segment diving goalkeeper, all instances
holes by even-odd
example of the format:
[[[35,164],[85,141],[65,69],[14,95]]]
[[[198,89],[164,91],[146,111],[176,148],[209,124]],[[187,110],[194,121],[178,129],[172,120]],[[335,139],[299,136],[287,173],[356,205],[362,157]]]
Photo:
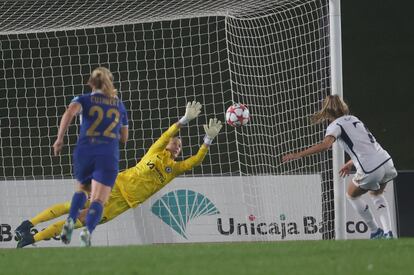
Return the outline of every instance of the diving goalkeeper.
[[[146,200],[176,177],[192,168],[201,164],[213,140],[218,134],[222,127],[221,122],[215,118],[210,120],[208,125],[204,125],[205,134],[204,141],[196,155],[182,161],[175,161],[181,151],[182,147],[181,140],[175,136],[179,131],[181,127],[185,125],[199,115],[201,111],[201,103],[193,101],[187,104],[185,115],[176,123],[171,126],[151,147],[137,165],[124,171],[119,173],[109,199],[104,206],[102,218],[100,224],[106,223],[131,208],[135,208]],[[39,223],[47,221],[68,213],[70,206],[70,201],[63,203],[54,205],[43,211],[33,218],[29,220],[24,221],[15,231],[18,241],[17,248],[21,248],[39,241],[51,238],[59,235],[65,222],[64,220],[55,223],[49,226],[44,230],[32,235],[29,230]],[[85,224],[85,219],[88,203],[86,203],[85,207],[81,212],[75,224],[75,228],[82,228]],[[82,230],[81,235],[81,246],[87,246],[91,244],[82,240]]]

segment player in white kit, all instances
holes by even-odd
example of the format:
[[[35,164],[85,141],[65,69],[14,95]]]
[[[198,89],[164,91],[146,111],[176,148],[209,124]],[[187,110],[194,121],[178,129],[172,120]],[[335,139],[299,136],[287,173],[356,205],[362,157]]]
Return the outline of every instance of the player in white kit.
[[[385,238],[389,239],[393,238],[389,208],[383,193],[387,183],[397,176],[397,172],[394,166],[391,156],[384,150],[365,126],[358,118],[349,114],[349,110],[347,104],[337,95],[330,95],[324,99],[322,109],[312,117],[314,123],[320,123],[326,120],[330,123],[326,130],[325,137],[322,142],[297,153],[286,154],[282,159],[283,162],[293,160],[324,151],[329,149],[337,139],[341,146],[347,153],[351,159],[340,169],[339,174],[343,177],[350,173],[353,165],[356,169],[356,173],[349,185],[347,191],[347,197],[352,206],[360,215],[364,220],[371,231],[371,239]],[[371,211],[361,196],[368,191],[379,215],[382,228],[379,227],[373,216]]]

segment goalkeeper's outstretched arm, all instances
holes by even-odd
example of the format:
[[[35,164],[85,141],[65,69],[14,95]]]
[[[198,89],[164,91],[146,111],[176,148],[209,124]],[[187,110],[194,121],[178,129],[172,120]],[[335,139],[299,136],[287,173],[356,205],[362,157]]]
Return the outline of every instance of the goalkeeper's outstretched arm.
[[[205,132],[204,142],[197,153],[197,154],[183,161],[177,163],[175,169],[177,175],[184,173],[184,172],[192,169],[192,168],[201,164],[207,154],[208,148],[212,143],[214,139],[220,131],[222,127],[221,121],[216,118],[209,119],[209,124],[203,125]]]
[[[164,150],[168,144],[171,138],[175,136],[178,132],[181,127],[187,124],[192,120],[194,119],[200,114],[202,106],[199,102],[194,101],[192,102],[188,102],[186,109],[185,115],[177,122],[172,125],[168,130],[164,132],[158,140],[153,144],[149,150],[149,152],[160,151]]]

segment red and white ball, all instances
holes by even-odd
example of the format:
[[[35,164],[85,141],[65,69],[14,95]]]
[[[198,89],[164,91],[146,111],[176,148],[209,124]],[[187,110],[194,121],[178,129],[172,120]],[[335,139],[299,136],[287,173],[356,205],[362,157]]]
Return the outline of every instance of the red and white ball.
[[[250,118],[250,114],[249,111],[245,105],[238,103],[236,103],[229,107],[226,112],[226,123],[233,127],[239,127],[245,125],[249,122]]]

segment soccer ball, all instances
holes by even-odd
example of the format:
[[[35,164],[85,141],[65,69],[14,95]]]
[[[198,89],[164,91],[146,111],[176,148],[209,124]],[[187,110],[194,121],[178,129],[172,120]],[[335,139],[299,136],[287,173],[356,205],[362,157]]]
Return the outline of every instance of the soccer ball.
[[[226,112],[226,123],[233,127],[237,127],[242,126],[247,124],[250,118],[250,114],[249,111],[246,106],[242,104],[236,103],[228,108]]]

